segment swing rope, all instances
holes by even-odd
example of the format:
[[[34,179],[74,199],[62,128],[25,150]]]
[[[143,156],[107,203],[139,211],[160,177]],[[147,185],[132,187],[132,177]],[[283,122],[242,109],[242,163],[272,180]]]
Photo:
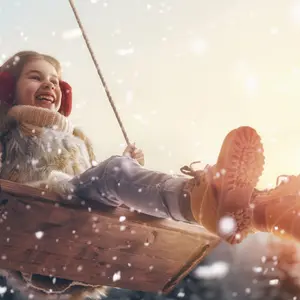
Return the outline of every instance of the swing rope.
[[[127,134],[122,121],[115,105],[110,92],[104,78],[91,46],[79,16],[75,6],[73,0],[69,0],[69,2],[79,27],[81,31],[87,47],[92,58],[94,64],[107,96],[118,122],[121,129],[124,137],[127,144],[129,146],[130,142]]]

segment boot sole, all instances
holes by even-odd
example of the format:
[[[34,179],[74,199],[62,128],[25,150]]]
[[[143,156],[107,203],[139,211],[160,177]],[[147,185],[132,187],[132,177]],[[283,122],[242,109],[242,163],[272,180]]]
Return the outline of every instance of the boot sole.
[[[212,182],[217,194],[217,220],[221,220],[224,216],[232,217],[235,221],[235,228],[234,233],[229,234],[226,239],[233,243],[243,238],[243,231],[249,226],[250,218],[249,214],[251,197],[254,190],[264,169],[264,151],[260,136],[257,133],[253,128],[245,126],[231,131],[225,138],[220,152],[216,166],[216,172]],[[219,227],[219,235],[224,234]]]

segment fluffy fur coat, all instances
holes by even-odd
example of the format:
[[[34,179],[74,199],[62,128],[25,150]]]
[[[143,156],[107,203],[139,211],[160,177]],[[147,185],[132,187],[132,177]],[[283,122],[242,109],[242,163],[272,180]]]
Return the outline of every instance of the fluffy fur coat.
[[[92,166],[95,160],[95,156],[91,144],[86,136],[78,129],[74,129],[68,119],[60,114],[41,108],[29,106],[15,106],[10,108],[5,105],[0,104],[0,154],[1,158],[0,173],[0,178],[33,186],[38,187],[43,184],[47,184],[49,189],[65,195],[74,190],[69,181],[73,176],[78,175]],[[58,280],[59,284],[54,285],[49,277],[2,270],[1,272],[7,279],[9,284],[18,289],[24,294],[34,293],[36,299],[54,298],[79,300],[86,297],[99,299],[100,296],[104,294],[105,288],[100,286],[94,287],[66,280]],[[55,293],[48,294],[49,288],[49,284]]]

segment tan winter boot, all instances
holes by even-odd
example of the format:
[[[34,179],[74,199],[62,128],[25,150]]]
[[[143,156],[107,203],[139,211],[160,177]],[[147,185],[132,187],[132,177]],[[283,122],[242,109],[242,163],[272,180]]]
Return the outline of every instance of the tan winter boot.
[[[185,174],[195,177],[189,181],[184,189],[190,194],[191,209],[195,220],[209,231],[219,236],[232,244],[241,242],[244,237],[251,231],[252,210],[250,206],[253,191],[263,171],[264,161],[263,148],[260,137],[255,130],[250,127],[240,127],[230,132],[226,137],[221,148],[216,165],[207,167],[202,171],[195,171],[190,167],[185,166],[180,170]],[[220,222],[225,219],[232,220],[233,226],[232,230],[226,232],[220,228]]]
[[[252,226],[254,231],[267,232],[271,233],[282,238],[300,241],[300,176],[284,176],[286,179],[279,184],[277,182],[277,187],[268,191],[256,191],[253,195],[253,213]]]

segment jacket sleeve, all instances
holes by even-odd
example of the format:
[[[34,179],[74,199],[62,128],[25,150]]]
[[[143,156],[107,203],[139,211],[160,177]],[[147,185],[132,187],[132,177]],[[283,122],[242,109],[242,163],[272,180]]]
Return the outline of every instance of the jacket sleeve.
[[[52,171],[49,176],[48,179],[39,181],[29,182],[23,184],[40,189],[50,192],[54,192],[60,196],[62,198],[63,198],[67,199],[68,197],[73,195],[75,188],[74,184],[70,181],[73,177],[65,173],[58,171]]]
[[[84,141],[86,147],[88,152],[90,162],[93,166],[93,162],[97,161],[96,160],[96,157],[94,152],[92,144],[89,138],[85,135],[81,129],[77,128],[75,128],[73,132],[73,135],[79,138]]]

